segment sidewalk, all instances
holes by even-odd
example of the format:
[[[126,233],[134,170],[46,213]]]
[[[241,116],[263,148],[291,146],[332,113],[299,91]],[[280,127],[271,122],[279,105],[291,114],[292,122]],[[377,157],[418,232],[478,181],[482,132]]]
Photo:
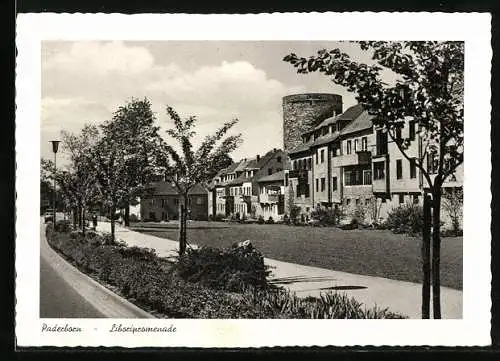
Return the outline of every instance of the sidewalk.
[[[295,293],[300,297],[311,296],[317,296],[322,292],[336,291],[346,293],[368,307],[376,306],[383,308],[388,307],[391,311],[400,313],[412,318],[421,319],[421,284],[394,280],[378,277],[360,275],[301,265],[265,258],[265,263],[272,267],[271,281],[284,287]],[[130,246],[153,248],[159,256],[166,257],[177,256],[178,242],[141,233],[116,225],[116,237]],[[449,288],[441,287],[442,317],[449,319],[462,319],[462,291]],[[110,232],[110,223],[99,222],[97,231]]]

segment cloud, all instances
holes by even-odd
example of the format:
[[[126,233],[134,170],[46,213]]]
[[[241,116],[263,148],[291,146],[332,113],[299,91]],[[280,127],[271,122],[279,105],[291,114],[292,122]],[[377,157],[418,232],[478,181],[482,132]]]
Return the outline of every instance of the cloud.
[[[201,65],[189,71],[178,63],[159,64],[147,48],[138,46],[130,46],[122,42],[75,42],[69,47],[46,53],[42,65],[42,92],[43,98],[42,123],[44,134],[53,134],[61,129],[77,131],[88,121],[99,122],[109,118],[114,110],[132,97],[149,97],[163,129],[169,127],[172,123],[166,118],[165,105],[173,106],[181,115],[198,115],[198,131],[200,138],[217,128],[230,119],[239,118],[239,123],[234,130],[243,133],[244,143],[235,155],[250,156],[282,145],[282,129],[281,100],[284,95],[305,90],[302,86],[291,87],[268,76],[265,71],[246,61],[224,61],[214,65]],[[51,47],[48,43],[43,46]]]

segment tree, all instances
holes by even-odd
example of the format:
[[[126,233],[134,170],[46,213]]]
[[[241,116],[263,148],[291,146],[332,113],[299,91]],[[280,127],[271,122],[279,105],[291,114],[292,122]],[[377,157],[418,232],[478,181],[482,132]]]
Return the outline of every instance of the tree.
[[[164,160],[158,158],[164,153],[157,151],[163,142],[159,134],[159,127],[155,124],[156,118],[152,110],[150,101],[146,98],[142,100],[132,98],[126,105],[119,107],[113,115],[112,121],[108,122],[102,127],[104,136],[112,140],[115,147],[121,147],[126,157],[126,163],[125,172],[121,175],[127,186],[127,194],[121,199],[117,205],[121,209],[125,208],[125,225],[129,226],[129,207],[131,203],[136,203],[138,197],[143,195],[147,185],[151,181],[157,178],[161,170],[158,166],[160,162],[164,163]]]
[[[115,215],[117,210],[123,208],[127,211],[130,201],[143,193],[149,181],[165,170],[157,164],[168,165],[168,160],[161,158],[162,154],[159,148],[163,142],[158,132],[159,128],[155,124],[156,117],[151,109],[151,104],[147,99],[139,100],[133,98],[124,106],[119,107],[113,115],[112,120],[105,122],[101,127],[102,136],[93,148],[91,153],[94,160],[97,181],[100,187],[103,201],[108,208],[111,222],[111,234],[113,240],[115,235]]]
[[[79,134],[70,133],[65,131],[61,131],[62,141],[62,150],[69,155],[70,164],[65,171],[57,172],[57,180],[62,191],[66,196],[66,203],[73,211],[73,218],[75,224],[78,221],[79,226],[85,234],[86,214],[87,210],[95,206],[100,195],[100,190],[96,181],[95,164],[95,160],[92,156],[92,151],[95,147],[98,141],[100,135],[97,127],[86,124]]]
[[[375,116],[374,125],[386,130],[403,155],[420,169],[427,183],[432,199],[432,281],[434,318],[441,318],[440,293],[440,225],[441,193],[442,186],[446,179],[453,175],[459,165],[463,163],[463,90],[464,42],[410,41],[404,42],[362,41],[358,43],[361,49],[372,51],[372,58],[379,65],[369,65],[355,62],[339,49],[321,50],[314,56],[308,58],[300,57],[293,53],[285,56],[283,60],[293,65],[301,75],[318,71],[330,77],[333,82],[344,87],[349,91],[357,93],[356,100],[371,114]],[[417,159],[412,160],[406,151],[411,143],[411,139],[400,139],[396,135],[408,118],[418,123],[422,151]],[[390,85],[383,82],[381,72],[385,67],[397,75],[396,84]],[[430,169],[424,164],[426,160],[434,165]]]
[[[228,155],[238,147],[241,142],[241,134],[226,136],[227,132],[237,123],[237,119],[227,122],[213,134],[206,136],[197,150],[193,150],[193,139],[195,135],[194,127],[197,119],[194,115],[183,120],[172,107],[167,106],[166,110],[170,118],[174,123],[173,128],[167,130],[167,134],[180,145],[179,152],[170,145],[163,143],[164,159],[169,161],[164,164],[166,179],[174,184],[181,198],[180,207],[179,238],[179,254],[184,255],[187,245],[186,228],[189,199],[189,192],[196,184],[205,185],[222,169],[228,166]]]

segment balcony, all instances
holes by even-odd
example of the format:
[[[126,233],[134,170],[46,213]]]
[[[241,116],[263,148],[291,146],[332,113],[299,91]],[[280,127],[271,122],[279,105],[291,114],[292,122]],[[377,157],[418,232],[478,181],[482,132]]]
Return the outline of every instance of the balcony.
[[[339,167],[355,165],[367,165],[371,163],[371,152],[367,151],[360,151],[350,154],[346,154],[332,158],[332,163],[333,167]]]
[[[262,203],[278,203],[279,199],[279,194],[270,194],[264,193],[259,195],[259,202]]]
[[[383,179],[379,179],[375,180],[372,181],[372,191],[375,193],[386,193],[390,190],[388,190],[387,181],[384,177]]]

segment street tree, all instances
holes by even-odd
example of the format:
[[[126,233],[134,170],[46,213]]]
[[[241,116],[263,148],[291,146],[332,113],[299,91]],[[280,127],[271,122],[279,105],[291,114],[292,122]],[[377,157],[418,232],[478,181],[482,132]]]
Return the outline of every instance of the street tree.
[[[357,43],[363,51],[371,51],[373,64],[359,63],[351,59],[349,55],[338,49],[318,51],[316,55],[305,58],[292,53],[284,57],[284,61],[296,67],[299,74],[319,72],[331,78],[334,83],[344,87],[350,92],[356,93],[356,100],[371,114],[375,116],[374,124],[387,131],[391,140],[396,144],[403,155],[420,169],[432,197],[432,285],[434,318],[441,318],[440,285],[440,231],[442,187],[444,182],[455,173],[457,167],[463,163],[463,92],[464,42],[412,41],[397,42],[375,41],[361,41]],[[397,137],[398,133],[408,118],[418,123],[422,150],[419,157],[413,161],[407,151],[412,139]],[[386,68],[396,75],[395,84],[386,84],[382,78],[382,72]],[[429,300],[423,299],[423,318],[429,318]],[[429,286],[427,282],[429,270],[424,268],[423,294]],[[426,161],[433,166],[426,166]]]
[[[56,172],[57,177],[56,180],[59,184],[62,191],[67,197],[67,202],[73,211],[73,222],[78,224],[84,233],[85,231],[85,223],[87,211],[92,208],[97,204],[100,194],[100,189],[96,181],[95,164],[95,160],[92,156],[92,151],[95,147],[100,136],[99,129],[95,126],[86,124],[79,134],[61,131],[62,144],[62,151],[68,155],[70,162],[66,169],[61,171]]]
[[[187,245],[186,228],[189,202],[189,192],[196,184],[204,186],[222,169],[227,167],[229,159],[228,155],[238,147],[242,141],[241,134],[233,135],[227,135],[228,131],[237,123],[237,119],[227,122],[214,133],[205,137],[197,149],[193,150],[193,139],[196,134],[194,130],[197,119],[194,115],[184,119],[171,107],[167,106],[166,110],[169,117],[174,123],[173,128],[167,129],[167,134],[178,143],[178,150],[165,142],[163,146],[164,153],[168,161],[165,165],[165,179],[174,184],[181,198],[180,206],[179,241],[179,254],[184,255]]]
[[[163,174],[164,170],[163,166],[169,163],[161,157],[164,153],[159,150],[163,142],[158,132],[159,128],[155,124],[156,118],[151,108],[151,103],[146,99],[140,100],[132,98],[127,104],[118,108],[111,119],[100,126],[101,136],[91,152],[94,161],[96,178],[102,195],[102,200],[108,208],[111,222],[111,233],[114,240],[116,215],[117,210],[125,208],[127,216],[130,202],[142,194],[151,180],[157,178],[159,174]]]

